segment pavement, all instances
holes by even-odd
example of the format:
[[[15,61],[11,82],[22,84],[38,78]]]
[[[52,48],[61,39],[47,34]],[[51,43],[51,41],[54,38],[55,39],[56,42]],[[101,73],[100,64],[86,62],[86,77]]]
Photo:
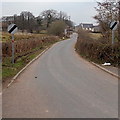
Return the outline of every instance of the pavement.
[[[101,65],[102,67],[115,74],[118,75],[118,68],[117,67],[109,66],[105,66]]]
[[[95,66],[89,62],[80,57],[74,50],[74,45],[76,41],[77,34],[73,34],[70,39],[60,42],[56,44],[52,47],[39,58],[30,65],[20,74],[10,87],[4,90],[2,97],[3,102],[2,107],[3,114],[3,118],[118,118],[118,79]]]

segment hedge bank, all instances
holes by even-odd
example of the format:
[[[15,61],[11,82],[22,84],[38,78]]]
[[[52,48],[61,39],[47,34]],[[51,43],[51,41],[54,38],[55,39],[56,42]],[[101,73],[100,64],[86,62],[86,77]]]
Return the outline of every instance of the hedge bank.
[[[112,45],[109,43],[103,42],[103,39],[101,43],[101,40],[95,40],[91,38],[87,32],[80,30],[78,33],[78,39],[75,47],[77,52],[82,56],[90,60],[91,61],[101,64],[105,63],[106,62],[110,62],[112,65],[117,66],[118,66],[120,53],[120,44],[116,43],[113,45]]]

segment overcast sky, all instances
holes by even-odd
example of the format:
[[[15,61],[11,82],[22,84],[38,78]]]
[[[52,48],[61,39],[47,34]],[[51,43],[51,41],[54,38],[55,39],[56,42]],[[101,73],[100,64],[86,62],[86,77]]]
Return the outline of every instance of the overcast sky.
[[[94,7],[98,6],[97,5],[95,0],[74,0],[76,2],[72,2],[73,0],[59,0],[59,2],[53,2],[56,0],[49,0],[49,2],[46,1],[48,0],[44,0],[44,3],[42,2],[43,0],[42,0],[38,2],[38,0],[20,0],[22,2],[18,2],[19,0],[4,0],[4,3],[2,0],[2,16],[7,16],[17,14],[19,15],[21,11],[28,11],[32,12],[34,16],[38,16],[43,10],[52,9],[54,9],[58,11],[58,12],[62,11],[67,13],[68,16],[71,16],[71,20],[77,24],[82,23],[80,22],[87,23],[94,23],[96,22],[93,18],[94,15],[96,15],[96,12]],[[28,1],[30,2],[27,2]]]

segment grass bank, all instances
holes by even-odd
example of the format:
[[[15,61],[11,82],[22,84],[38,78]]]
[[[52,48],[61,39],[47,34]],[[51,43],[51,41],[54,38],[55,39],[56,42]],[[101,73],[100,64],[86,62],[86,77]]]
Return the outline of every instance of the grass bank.
[[[10,78],[11,78],[15,75],[28,63],[37,56],[44,50],[48,47],[49,47],[55,43],[61,40],[61,39],[58,38],[60,37],[55,37],[51,36],[53,37],[46,37],[48,38],[43,41],[45,42],[40,43],[42,42],[39,42],[40,44],[36,46],[33,47],[33,48],[26,51],[22,51],[21,53],[16,53],[15,56],[15,64],[12,64],[11,61],[11,55],[7,54],[9,55],[3,55],[2,70],[2,77],[3,83],[10,80]],[[42,40],[40,39],[41,37],[41,35],[33,35],[31,36],[35,36],[31,38],[33,39],[30,38],[32,37],[28,38],[28,39],[33,40],[38,38],[38,40]],[[24,38],[25,40],[26,38],[26,37]],[[27,47],[27,42],[26,45]],[[23,37],[21,38],[23,39]]]

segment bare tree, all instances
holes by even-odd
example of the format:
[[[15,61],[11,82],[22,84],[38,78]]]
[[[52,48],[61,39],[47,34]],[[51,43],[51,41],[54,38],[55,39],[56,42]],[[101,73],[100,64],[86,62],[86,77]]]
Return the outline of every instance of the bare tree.
[[[110,24],[113,20],[117,20],[118,18],[117,19],[118,14],[118,10],[117,7],[114,6],[115,1],[113,0],[104,0],[104,2],[97,2],[98,6],[95,8],[98,13],[94,18],[97,20],[100,25],[102,34],[105,39],[109,41],[109,40],[111,33],[110,28]]]
[[[25,29],[29,32],[33,32],[34,27],[35,23],[35,19],[34,15],[30,12],[26,11],[22,11],[24,12],[21,12],[20,16],[22,17],[22,21],[24,28]]]
[[[52,10],[47,10],[43,11],[40,15],[43,20],[44,18],[44,22],[46,22],[46,27],[48,28],[50,23],[51,23],[58,18],[58,14],[56,10],[54,10],[50,9]]]
[[[55,11],[57,10],[49,9],[51,10],[46,10],[40,13],[41,14],[37,17],[34,16],[31,12],[27,11],[23,11],[19,14],[21,15],[17,15],[15,14],[14,16],[10,16],[15,19],[11,22],[14,22],[23,33],[25,31],[30,32],[35,32],[39,33],[42,30],[48,30],[48,29],[53,22],[58,21],[58,20],[63,22],[67,24],[67,26],[73,27],[71,26],[73,26],[73,22],[70,20],[70,16],[69,16],[64,12],[60,11],[60,12]],[[7,22],[4,23],[7,23],[7,24],[5,24],[3,29],[5,28],[6,31],[6,29],[5,25],[7,26],[8,23]]]

